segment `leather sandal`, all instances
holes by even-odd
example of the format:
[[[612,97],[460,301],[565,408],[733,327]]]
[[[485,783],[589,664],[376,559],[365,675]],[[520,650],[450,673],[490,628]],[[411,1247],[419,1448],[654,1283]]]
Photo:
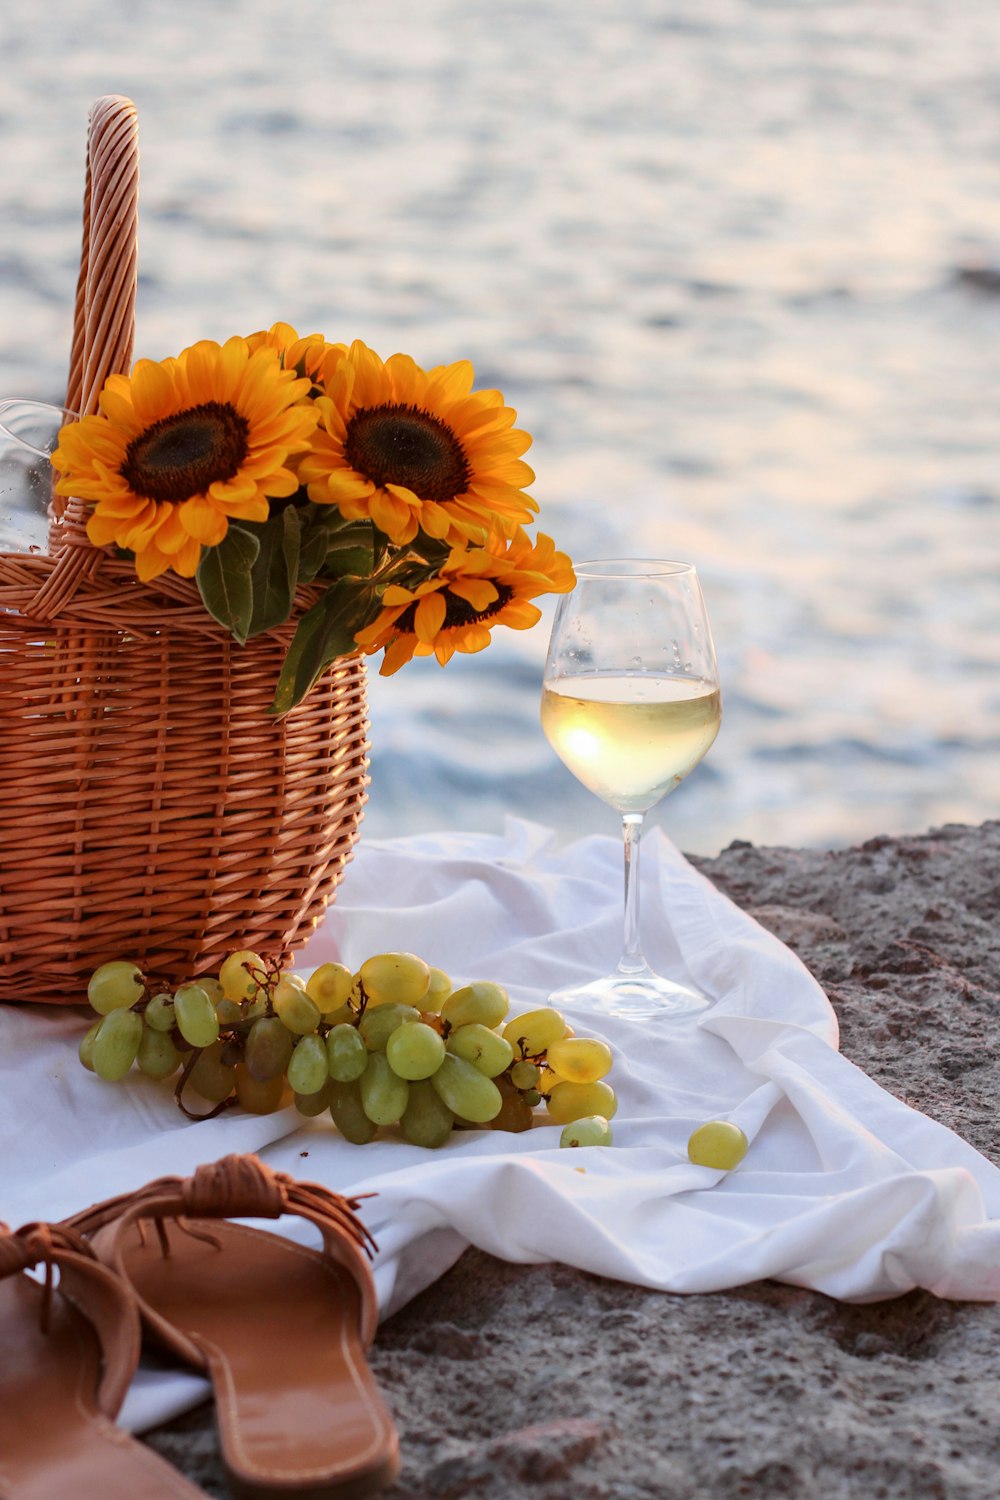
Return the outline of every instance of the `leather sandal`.
[[[65,1500],[69,1496],[124,1500],[207,1500],[204,1494],[157,1455],[114,1423],[139,1360],[141,1327],[135,1301],[114,1275],[94,1258],[83,1241],[63,1226],[35,1223],[13,1233],[0,1225],[0,1500]],[[47,1274],[44,1285],[25,1273],[43,1265]],[[53,1270],[59,1271],[58,1289],[53,1286]]]
[[[394,1424],[364,1356],[377,1331],[378,1306],[369,1260],[374,1243],[355,1213],[358,1202],[271,1170],[254,1155],[232,1155],[198,1169],[190,1179],[162,1178],[134,1193],[95,1206],[66,1222],[88,1237],[96,1255],[134,1293],[145,1330],[162,1347],[209,1376],[214,1390],[221,1454],[232,1492],[242,1500],[282,1495],[307,1500],[362,1500],[392,1481],[398,1472],[398,1440]],[[271,1233],[228,1222],[233,1218],[276,1218],[294,1213],[317,1225],[324,1241],[321,1253]]]

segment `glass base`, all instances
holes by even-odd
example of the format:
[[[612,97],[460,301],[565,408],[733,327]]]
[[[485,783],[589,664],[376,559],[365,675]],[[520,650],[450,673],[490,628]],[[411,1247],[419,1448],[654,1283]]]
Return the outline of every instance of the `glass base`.
[[[646,969],[633,974],[619,971],[581,986],[569,986],[551,994],[548,1003],[557,1008],[571,1011],[575,1004],[599,1014],[633,1020],[668,1020],[702,1011],[711,1004],[710,998]]]

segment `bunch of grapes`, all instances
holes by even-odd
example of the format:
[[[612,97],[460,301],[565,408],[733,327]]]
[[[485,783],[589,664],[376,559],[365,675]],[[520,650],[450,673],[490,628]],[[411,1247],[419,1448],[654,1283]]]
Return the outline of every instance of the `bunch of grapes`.
[[[537,1106],[545,1105],[549,1122],[563,1126],[561,1145],[609,1145],[617,1098],[606,1078],[612,1063],[611,1049],[601,1040],[576,1037],[559,1011],[547,1006],[508,1019],[509,999],[501,985],[483,980],[455,987],[447,974],[411,953],[395,952],[370,956],[355,974],[341,963],[323,963],[307,980],[250,950],[230,953],[215,977],[202,977],[174,988],[159,985],[128,960],[102,964],[89,979],[88,998],[98,1017],[79,1044],[82,1064],[105,1080],[120,1081],[134,1066],[156,1080],[178,1075],[174,1097],[189,1118],[207,1118],[237,1104],[254,1113],[271,1113],[291,1100],[306,1118],[329,1113],[340,1134],[357,1145],[371,1141],[380,1127],[397,1126],[406,1142],[424,1147],[442,1146],[454,1128],[490,1127],[518,1132],[532,1127]],[[194,1115],[183,1100],[187,1088],[212,1108]]]

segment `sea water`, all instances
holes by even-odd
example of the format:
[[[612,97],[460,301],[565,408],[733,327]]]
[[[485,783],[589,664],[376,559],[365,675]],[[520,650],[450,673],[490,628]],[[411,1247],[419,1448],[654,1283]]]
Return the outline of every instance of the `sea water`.
[[[734,838],[819,847],[997,815],[1000,799],[1000,39],[994,0],[499,0],[491,6],[460,0],[300,0],[288,7],[257,0],[52,0],[44,7],[6,7],[0,23],[0,394],[61,399],[76,271],[86,112],[98,94],[124,92],[138,103],[143,157],[137,354],[161,359],[200,337],[223,338],[283,321],[431,363],[471,358],[481,386],[500,386],[532,435],[541,526],[575,557],[663,556],[697,563],[713,621],[723,680],[723,730],[700,769],[653,816],[687,849],[711,853]],[[489,651],[439,667],[422,661],[372,685],[373,755],[367,830],[376,836],[451,827],[495,829],[509,812],[553,825],[563,836],[613,827],[615,815],[582,789],[554,756],[538,726],[549,605],[543,623],[525,635],[499,630]]]

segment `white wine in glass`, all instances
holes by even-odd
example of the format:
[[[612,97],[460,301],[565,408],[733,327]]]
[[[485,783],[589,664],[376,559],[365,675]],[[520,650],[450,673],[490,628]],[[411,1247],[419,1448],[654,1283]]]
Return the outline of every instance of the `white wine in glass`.
[[[639,844],[644,814],[670,792],[697,766],[717,736],[722,713],[716,653],[695,567],[686,563],[637,559],[617,559],[576,565],[576,588],[560,600],[553,624],[544,676],[541,711],[542,728],[556,752],[582,784],[622,814],[625,860],[625,929],[623,954],[613,975],[555,993],[553,1004],[580,1002],[607,1013],[643,1019],[680,1014],[702,1008],[708,1001],[692,990],[654,972],[643,957],[639,937]]]

